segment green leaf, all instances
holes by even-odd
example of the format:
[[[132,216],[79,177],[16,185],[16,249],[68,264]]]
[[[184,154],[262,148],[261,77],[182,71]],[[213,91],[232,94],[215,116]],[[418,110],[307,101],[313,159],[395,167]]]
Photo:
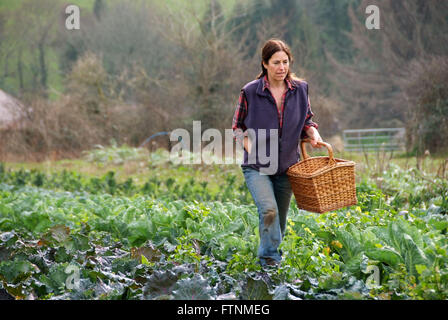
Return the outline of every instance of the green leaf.
[[[171,294],[174,287],[179,277],[177,274],[170,270],[165,271],[155,271],[149,278],[144,288],[143,293],[145,297],[149,299],[153,299],[160,295],[167,295]]]
[[[259,275],[254,277],[250,276],[247,279],[242,288],[241,297],[242,300],[272,300],[274,295],[269,292],[268,282],[267,284],[266,280],[261,276]]]
[[[47,275],[43,274],[39,277],[41,283],[45,284],[48,293],[62,294],[66,288],[66,281],[69,275],[65,271],[69,263],[63,263],[65,264],[54,265],[51,267]]]
[[[376,260],[387,264],[394,267],[398,265],[399,263],[403,262],[403,260],[399,253],[393,248],[391,247],[383,247],[379,248],[371,248],[366,250],[365,252],[366,256],[373,260]]]
[[[433,218],[428,221],[429,225],[430,224],[436,229],[441,231],[448,228],[448,221],[444,220],[441,220]]]
[[[404,258],[407,269],[412,275],[416,276],[417,271],[416,269],[416,265],[428,265],[428,261],[425,255],[422,250],[418,247],[410,236],[404,233],[402,244],[402,254]]]
[[[340,251],[345,263],[346,263],[351,259],[357,256],[361,253],[362,249],[361,244],[348,232],[344,230],[337,230],[335,233],[335,239],[337,239],[342,245],[342,249],[341,247],[339,251]]]
[[[368,259],[364,252],[358,252],[355,256],[351,257],[347,262],[346,260],[344,267],[345,271],[346,271],[352,274],[357,277],[360,277],[361,273],[361,272],[365,267],[367,265]]]
[[[147,258],[142,254],[141,257],[141,261],[143,265],[145,265],[149,266],[150,264]]]
[[[159,261],[161,257],[161,253],[160,252],[152,243],[153,242],[148,241],[145,245],[145,246],[137,248],[131,248],[131,257],[140,260],[140,258],[143,262],[143,256],[145,260],[149,265],[149,262],[155,262]]]
[[[423,265],[416,265],[415,267],[418,274],[421,275],[426,269],[427,271],[427,266]]]
[[[16,284],[23,281],[29,277],[39,269],[36,266],[28,261],[16,258],[12,261],[4,261],[0,263],[0,277],[9,284]]]
[[[334,235],[333,233],[328,231],[319,230],[315,232],[316,236],[328,243],[329,243],[334,239]]]
[[[174,291],[173,290],[173,295],[174,299],[179,300],[208,300],[212,299],[213,291],[209,285],[207,280],[203,278],[200,274],[195,274],[193,278],[189,278],[180,280],[176,283],[176,287]]]
[[[12,232],[5,232],[0,234],[0,244],[10,245],[11,244],[16,241],[18,237],[14,231],[10,231]]]
[[[297,297],[290,293],[290,289],[288,285],[283,284],[281,285],[276,287],[273,294],[273,300],[302,300],[301,298]],[[299,291],[300,290],[294,290],[295,293]],[[305,293],[306,292],[303,292],[303,296]]]
[[[53,226],[50,230],[51,235],[53,239],[60,243],[63,243],[69,239],[70,233],[70,228],[65,226],[66,225],[55,225],[57,226]]]
[[[124,258],[118,258],[113,260],[112,265],[112,272],[116,273],[120,272],[123,274],[133,274],[135,271],[135,269],[139,263],[136,259],[127,257],[122,257]]]
[[[343,274],[338,272],[335,272],[330,275],[325,275],[319,278],[319,289],[326,290],[334,289],[337,288],[341,287],[345,284],[346,280],[344,279],[343,278]]]

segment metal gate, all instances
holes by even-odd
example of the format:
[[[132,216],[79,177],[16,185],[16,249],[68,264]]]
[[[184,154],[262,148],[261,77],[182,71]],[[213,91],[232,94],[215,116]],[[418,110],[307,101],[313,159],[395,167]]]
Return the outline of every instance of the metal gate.
[[[365,151],[365,152],[383,150],[387,151],[398,150],[405,150],[405,128],[379,128],[375,129],[367,129],[343,130],[344,151]]]

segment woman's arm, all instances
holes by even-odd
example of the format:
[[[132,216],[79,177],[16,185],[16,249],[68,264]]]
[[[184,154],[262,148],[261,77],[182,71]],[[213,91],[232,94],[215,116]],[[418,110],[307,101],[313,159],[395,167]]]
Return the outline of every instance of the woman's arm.
[[[232,126],[234,137],[234,139],[238,142],[244,147],[247,152],[249,152],[251,145],[250,141],[248,137],[245,133],[247,129],[244,124],[244,120],[247,115],[247,100],[245,94],[243,90],[241,90],[237,106],[234,114]]]
[[[311,126],[310,126],[306,131],[307,136],[311,139],[311,145],[315,148],[320,148],[323,146],[316,143],[318,142],[322,142],[322,139],[318,131],[315,127]]]
[[[318,141],[322,142],[322,139],[318,131],[318,124],[314,122],[311,120],[314,115],[311,109],[309,96],[308,99],[308,105],[306,118],[303,130],[301,137],[304,138],[310,138],[311,140],[311,145],[315,148],[320,148],[323,146],[317,144]]]

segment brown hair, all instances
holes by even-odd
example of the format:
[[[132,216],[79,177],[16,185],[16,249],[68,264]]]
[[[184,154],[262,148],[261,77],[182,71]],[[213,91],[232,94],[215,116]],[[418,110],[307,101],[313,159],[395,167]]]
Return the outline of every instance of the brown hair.
[[[259,79],[268,73],[263,64],[263,62],[267,64],[272,56],[279,51],[284,51],[287,55],[289,60],[289,64],[292,65],[294,60],[290,49],[288,45],[283,41],[275,38],[272,38],[266,41],[261,51],[261,66],[262,70],[255,79]],[[305,80],[300,78],[299,78],[293,73],[292,73],[290,68],[288,68],[288,72],[286,78],[286,79],[299,81],[300,82]]]

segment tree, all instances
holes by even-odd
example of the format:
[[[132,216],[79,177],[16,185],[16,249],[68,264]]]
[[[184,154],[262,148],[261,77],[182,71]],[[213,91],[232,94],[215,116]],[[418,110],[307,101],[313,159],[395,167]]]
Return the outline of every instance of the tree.
[[[50,49],[56,33],[56,24],[58,20],[59,11],[54,9],[60,7],[60,3],[55,0],[43,0],[38,2],[30,0],[24,0],[20,6],[12,12],[13,18],[6,27],[6,33],[10,38],[8,42],[14,49],[18,57],[17,66],[17,73],[21,89],[25,89],[26,85],[25,80],[25,73],[27,70],[31,71],[32,79],[32,89],[40,92],[45,96],[47,95],[49,71],[47,54]]]
[[[312,13],[312,18],[315,23],[313,27],[317,29],[320,36],[319,38],[324,49],[331,52],[336,59],[343,61],[351,62],[353,52],[351,40],[346,34],[352,29],[348,12],[348,7],[355,2],[352,0],[341,0],[337,1],[329,0],[322,0],[320,1],[307,1],[308,12]]]
[[[260,1],[252,0],[244,2],[238,2],[235,6],[227,24],[227,29],[229,30],[237,28],[240,31],[232,34],[232,40],[236,42],[242,42],[243,46],[243,51],[246,58],[251,59],[258,58],[261,47],[266,40],[273,37],[285,39],[285,37],[288,20],[283,16],[274,12],[272,5],[272,0],[262,0]],[[293,11],[296,6],[294,5]]]
[[[4,30],[6,26],[7,20],[5,14],[0,13],[0,59],[3,63],[1,67],[0,78],[0,88],[7,89],[6,79],[12,76],[12,71],[9,64],[14,52],[14,48],[11,47],[8,43],[8,37]]]
[[[181,108],[189,110],[184,126],[191,126],[193,120],[202,120],[202,129],[213,128],[224,129],[230,126],[233,113],[240,89],[244,83],[252,79],[256,75],[258,63],[250,63],[245,56],[244,46],[246,34],[242,33],[239,26],[229,27],[229,18],[225,16],[218,1],[214,0],[206,3],[208,7],[202,12],[192,4],[188,4],[182,13],[172,13],[168,7],[166,18],[158,23],[165,26],[165,35],[168,41],[175,44],[182,52],[177,58],[176,74],[180,77],[177,81],[184,82],[187,89]],[[234,41],[236,33],[240,35],[239,41]]]
[[[405,93],[407,84],[406,80],[412,73],[411,62],[415,60],[428,60],[431,55],[446,55],[448,51],[448,22],[445,17],[448,7],[448,2],[433,0],[395,1],[391,0],[377,1],[362,0],[357,7],[347,6],[352,28],[349,36],[356,51],[352,63],[344,63],[327,51],[327,57],[337,71],[327,76],[335,83],[333,94],[343,93],[339,97],[347,107],[345,126],[359,128],[404,126],[407,120],[407,109],[411,107],[408,103]],[[365,8],[372,4],[376,4],[380,8],[381,30],[368,30],[365,26]]]
[[[105,2],[102,0],[95,0],[93,10],[95,16],[98,21],[101,20],[101,14],[102,16],[104,9],[105,11]]]
[[[429,60],[423,60],[415,61],[411,64],[412,74],[408,79],[408,84],[405,92],[409,105],[414,107],[407,109],[407,134],[409,150],[417,153],[417,155],[422,155],[426,149],[432,153],[448,151],[448,143],[446,137],[448,137],[448,56],[439,56],[433,57]]]

